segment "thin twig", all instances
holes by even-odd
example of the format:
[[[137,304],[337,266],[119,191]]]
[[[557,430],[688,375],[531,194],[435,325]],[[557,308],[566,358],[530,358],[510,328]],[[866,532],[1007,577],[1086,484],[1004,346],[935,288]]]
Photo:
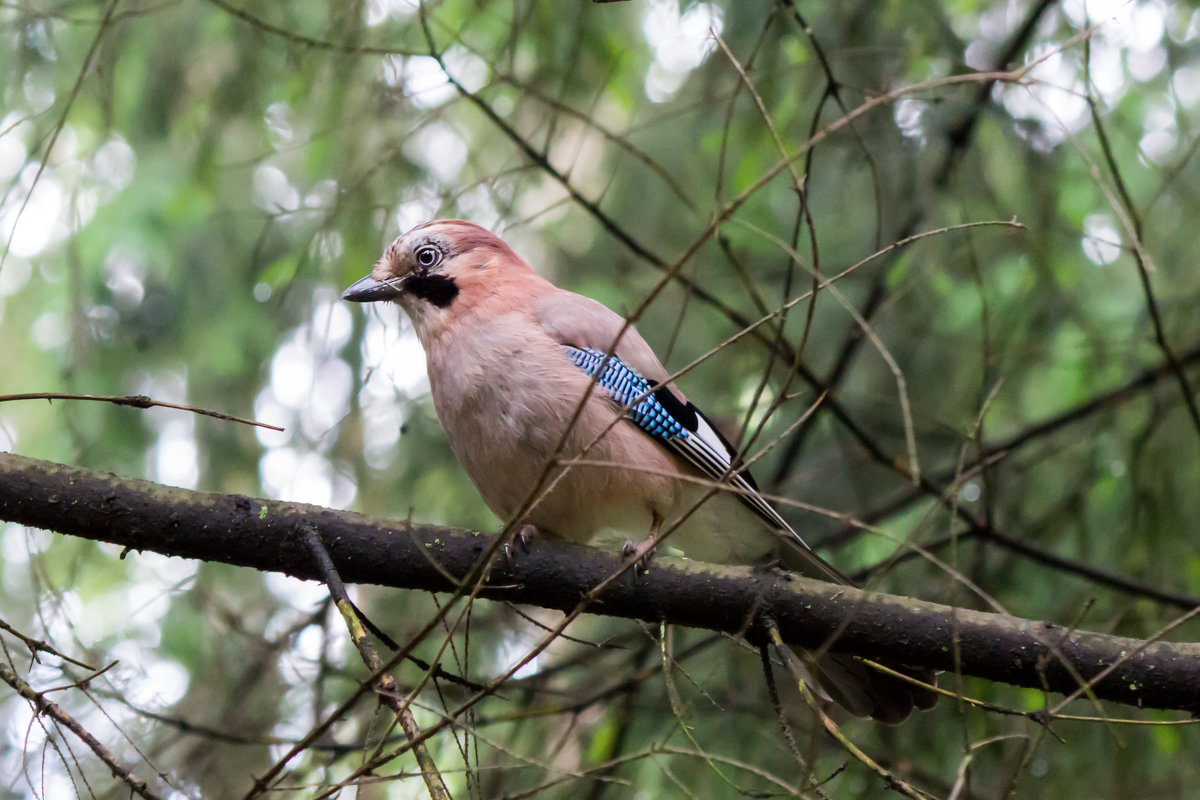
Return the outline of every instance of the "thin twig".
[[[1194,426],[1200,433],[1200,409],[1183,369],[1183,365],[1167,341],[1164,325],[1150,280],[1143,243],[1143,223],[1130,195],[1112,152],[1103,123],[1094,99],[1089,92],[1087,101],[1105,162],[1112,176],[1123,213],[1117,215],[1125,224],[1132,241],[1132,251],[1153,329],[1156,343],[1166,359],[1178,383],[1186,406]]]
[[[130,791],[147,800],[162,800],[161,796],[151,790],[147,784],[118,762],[108,749],[67,712],[46,697],[46,693],[36,691],[6,664],[0,661],[0,679],[9,685],[21,696],[32,703],[39,715],[46,715],[73,733],[107,766],[115,778],[119,779],[129,787]]]
[[[186,411],[223,420],[283,432],[284,428],[250,419],[242,418],[211,410],[189,405],[156,400],[144,395],[110,396],[47,392],[0,395],[0,402],[37,399],[43,399],[48,401],[59,400],[77,400],[107,402],[117,405],[145,409],[153,407],[162,407]]]
[[[0,629],[21,640],[30,651],[35,661],[39,660],[37,655],[41,652],[45,652],[62,659],[67,662],[87,670],[95,672],[96,668],[75,659],[60,652],[46,642],[29,637],[14,628],[2,619],[0,619]]]

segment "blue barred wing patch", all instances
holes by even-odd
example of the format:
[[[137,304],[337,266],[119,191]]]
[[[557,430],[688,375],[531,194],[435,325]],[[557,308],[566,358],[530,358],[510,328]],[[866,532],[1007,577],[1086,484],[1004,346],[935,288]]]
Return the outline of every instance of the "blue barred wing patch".
[[[613,401],[626,409],[627,416],[644,431],[697,468],[707,478],[728,484],[741,502],[773,528],[784,533],[804,550],[809,551],[808,546],[761,495],[748,471],[741,467],[736,451],[690,403],[684,404],[666,389],[642,376],[619,359],[592,348],[577,348],[565,344],[564,350],[571,361],[605,390]]]
[[[598,385],[607,391],[611,399],[627,409],[629,418],[644,431],[657,438],[666,441],[679,438],[686,438],[690,435],[681,422],[671,415],[654,394],[656,386],[615,357],[590,348],[581,349],[568,346],[564,347],[570,359],[586,374],[595,378]]]

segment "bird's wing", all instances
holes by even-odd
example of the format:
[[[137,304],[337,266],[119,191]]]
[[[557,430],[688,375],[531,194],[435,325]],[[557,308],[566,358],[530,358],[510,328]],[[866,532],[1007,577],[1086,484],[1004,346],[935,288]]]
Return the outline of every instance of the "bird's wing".
[[[571,292],[559,290],[534,302],[532,310],[537,322],[550,337],[561,344],[582,348],[589,347],[609,353],[615,340],[617,344],[614,354],[635,371],[656,384],[667,383],[668,374],[653,351],[634,327],[628,325],[624,318],[598,301]]]
[[[784,561],[788,567],[833,582],[848,584],[852,581],[818,557],[761,494],[751,474],[742,464],[736,449],[697,408],[665,383],[668,374],[649,347],[633,327],[626,329],[613,355],[606,352],[626,323],[624,319],[601,304],[578,295],[563,292],[556,305],[535,304],[535,315],[546,333],[563,345],[565,357],[595,381],[615,403],[626,409],[626,415],[647,434],[692,465],[705,477],[728,485],[743,504],[793,546]]]

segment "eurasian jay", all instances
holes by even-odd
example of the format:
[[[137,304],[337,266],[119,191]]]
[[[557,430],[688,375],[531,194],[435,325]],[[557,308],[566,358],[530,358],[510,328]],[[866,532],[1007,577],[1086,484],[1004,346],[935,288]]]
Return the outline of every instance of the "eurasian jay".
[[[498,237],[478,225],[460,220],[436,220],[415,227],[390,244],[370,274],[349,287],[341,297],[354,302],[395,301],[405,310],[425,351],[432,399],[453,451],[491,510],[507,522],[525,508],[521,522],[544,534],[575,542],[613,546],[635,533],[660,531],[690,558],[725,564],[781,564],[811,577],[848,585],[852,581],[817,556],[761,495],[734,448],[672,382],[648,344],[624,318],[595,300],[558,288],[539,275]],[[851,657],[831,653],[809,661],[818,674],[819,689],[855,714],[898,723],[916,706],[929,707],[937,695],[867,667]],[[527,502],[541,479],[542,494],[530,508]],[[927,681],[931,674],[909,670]]]

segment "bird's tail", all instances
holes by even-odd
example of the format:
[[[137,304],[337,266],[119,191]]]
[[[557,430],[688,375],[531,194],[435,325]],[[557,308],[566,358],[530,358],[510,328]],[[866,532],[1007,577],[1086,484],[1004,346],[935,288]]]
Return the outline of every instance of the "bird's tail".
[[[818,658],[804,652],[802,657],[792,662],[800,665],[808,686],[826,699],[831,700],[857,716],[868,717],[894,724],[904,721],[914,708],[925,710],[934,706],[939,698],[937,693],[874,669],[848,655],[825,653]],[[785,568],[809,577],[844,585],[855,586],[854,581],[826,562],[804,544],[789,526],[784,533],[789,533],[792,546],[785,547],[779,556]],[[890,668],[930,685],[936,685],[936,671],[929,669],[886,664]]]
[[[801,660],[806,665],[807,683],[822,695],[859,717],[868,717],[891,724],[897,724],[905,720],[914,708],[924,710],[933,707],[939,698],[937,693],[875,669],[848,655],[827,653],[817,658],[806,652]],[[936,685],[936,675],[932,669],[901,667],[891,667],[929,685]]]

